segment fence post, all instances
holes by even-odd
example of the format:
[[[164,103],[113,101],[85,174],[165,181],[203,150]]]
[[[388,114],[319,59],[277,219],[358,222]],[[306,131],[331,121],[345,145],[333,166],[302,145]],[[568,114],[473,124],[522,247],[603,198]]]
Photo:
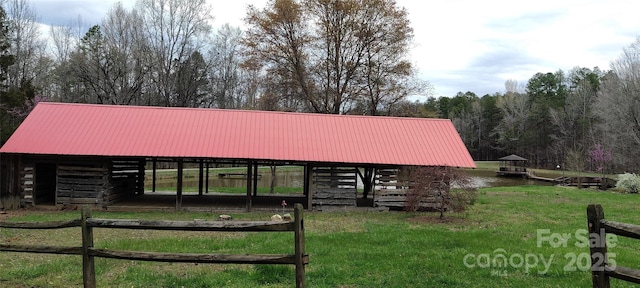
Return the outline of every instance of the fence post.
[[[82,248],[83,284],[85,288],[96,288],[95,272],[95,268],[94,257],[89,254],[89,249],[93,247],[93,232],[92,227],[87,226],[87,219],[91,217],[91,211],[88,206],[84,206],[82,209],[81,225],[82,231]]]
[[[609,276],[605,273],[605,269],[607,260],[606,235],[604,227],[602,227],[601,222],[604,218],[604,212],[602,206],[598,204],[590,204],[587,208],[588,231],[591,239],[593,235],[597,235],[599,241],[590,241],[591,266],[592,274],[592,284],[594,288],[610,288]]]
[[[303,205],[297,202],[294,206],[294,214],[295,220],[294,224],[295,252],[295,260],[296,282],[296,288],[302,288],[306,287],[305,278],[305,243],[304,232],[303,209]]]

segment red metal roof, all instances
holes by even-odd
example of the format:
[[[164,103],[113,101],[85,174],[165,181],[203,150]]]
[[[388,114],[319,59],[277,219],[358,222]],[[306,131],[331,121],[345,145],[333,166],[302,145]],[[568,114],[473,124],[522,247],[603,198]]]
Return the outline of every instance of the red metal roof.
[[[475,167],[474,162],[450,120],[440,119],[358,116],[235,110],[123,106],[58,103],[39,103],[0,150],[4,153],[67,155],[170,157],[245,159],[343,163]]]

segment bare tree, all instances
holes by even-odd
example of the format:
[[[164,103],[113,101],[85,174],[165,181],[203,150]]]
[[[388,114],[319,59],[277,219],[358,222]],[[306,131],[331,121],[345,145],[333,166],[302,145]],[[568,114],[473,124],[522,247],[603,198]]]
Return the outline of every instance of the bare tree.
[[[146,38],[150,47],[149,54],[149,64],[154,68],[149,75],[153,91],[161,100],[160,104],[166,106],[176,105],[176,74],[179,69],[180,63],[184,63],[192,54],[200,49],[211,28],[210,23],[213,19],[210,8],[204,0],[140,0],[136,3],[141,16]]]
[[[34,9],[27,0],[12,0],[8,2],[9,29],[12,34],[10,38],[12,42],[9,53],[13,55],[15,60],[14,64],[8,68],[7,79],[7,83],[11,86],[18,87],[30,83],[38,82],[48,74],[52,68],[52,62],[47,57],[45,50],[46,45],[40,34],[37,23],[38,19]]]
[[[102,23],[105,45],[107,50],[109,69],[111,73],[108,77],[111,81],[113,99],[110,101],[114,104],[145,104],[142,94],[143,85],[145,78],[150,70],[150,66],[147,62],[146,56],[149,50],[142,28],[142,19],[136,10],[127,11],[119,1],[111,9],[105,18]]]
[[[608,148],[613,148],[613,162],[619,166],[637,172],[640,168],[640,152],[636,148],[640,143],[640,37],[633,43],[624,49],[622,55],[611,64],[612,71],[603,78],[602,87],[596,104],[598,116],[603,120],[602,129]]]
[[[209,105],[220,108],[238,108],[247,107],[248,100],[242,86],[246,80],[241,64],[243,60],[241,48],[242,29],[225,24],[218,31],[214,37],[212,48],[210,54],[210,79],[212,87],[212,98]]]
[[[320,107],[316,107],[315,102],[310,100],[315,96],[315,90],[314,83],[310,80],[309,65],[309,47],[311,39],[306,16],[302,5],[294,0],[270,0],[265,9],[259,9],[253,6],[249,6],[245,22],[249,25],[242,42],[246,48],[245,52],[246,58],[243,65],[254,71],[264,72],[266,83],[260,105],[268,110],[277,110],[277,102],[284,101],[288,109],[295,110],[320,111]],[[304,101],[304,106],[297,105],[300,100]]]
[[[421,94],[426,85],[414,78],[415,72],[407,57],[413,35],[404,9],[398,8],[394,0],[346,0],[342,1],[326,0],[272,0],[263,11],[250,6],[246,21],[249,26],[243,42],[247,48],[248,61],[261,66],[267,74],[263,103],[275,103],[293,110],[303,110],[321,113],[349,113],[354,109],[375,115],[380,108],[385,110],[407,96]]]
[[[372,0],[361,2],[363,13],[360,25],[364,27],[358,41],[364,45],[365,53],[362,70],[361,80],[365,88],[362,93],[362,99],[357,99],[366,103],[368,115],[377,115],[381,110],[389,112],[392,106],[409,96],[424,95],[429,93],[430,83],[416,79],[414,68],[408,59],[409,50],[413,39],[413,32],[405,9],[397,7],[395,1],[381,1]]]
[[[333,1],[329,0],[310,0],[305,2],[315,27],[313,53],[315,62],[313,66],[314,77],[319,90],[317,96],[311,99],[316,112],[338,114],[348,108],[351,101],[355,100],[356,95],[361,94],[363,87],[359,85],[354,85],[358,78],[358,71],[364,64],[366,52],[365,43],[360,41],[361,36],[367,34],[367,27],[363,22],[365,12],[358,0]]]
[[[498,99],[497,107],[502,111],[503,117],[502,121],[497,125],[493,133],[497,133],[498,137],[497,141],[503,150],[509,153],[520,153],[520,144],[527,127],[526,121],[529,116],[529,109],[527,105],[527,96],[517,93],[508,93]]]
[[[50,75],[51,79],[48,85],[41,86],[43,95],[48,95],[50,99],[63,102],[87,102],[88,100],[84,92],[83,84],[74,77],[75,71],[71,64],[71,57],[77,50],[77,46],[85,31],[83,31],[85,24],[79,15],[76,21],[70,21],[67,25],[51,26],[49,33],[52,46],[50,46],[50,53],[54,55],[55,67]]]
[[[505,94],[512,94],[517,93],[521,94],[525,93],[526,85],[517,81],[512,79],[509,79],[505,81]]]
[[[176,78],[175,93],[176,93],[175,106],[184,107],[201,107],[205,101],[206,89],[209,83],[207,77],[207,65],[202,55],[196,50],[186,61],[180,64],[176,74]]]
[[[484,120],[482,116],[483,112],[479,99],[476,98],[471,101],[471,108],[464,111],[452,117],[452,121],[466,146],[474,156],[477,152],[482,136],[484,124]]]
[[[69,26],[59,26],[51,25],[49,32],[52,45],[52,51],[55,56],[56,62],[60,63],[68,60],[70,54],[75,46],[75,40],[73,36],[73,27]]]

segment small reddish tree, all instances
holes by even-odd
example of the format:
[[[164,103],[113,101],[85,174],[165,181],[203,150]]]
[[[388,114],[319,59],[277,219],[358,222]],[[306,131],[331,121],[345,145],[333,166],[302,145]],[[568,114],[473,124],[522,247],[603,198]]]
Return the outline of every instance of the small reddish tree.
[[[606,149],[599,144],[596,144],[593,149],[589,151],[589,153],[587,161],[591,163],[595,166],[597,172],[601,174],[603,179],[605,177],[606,167],[610,163],[612,159],[612,155],[611,150]]]
[[[477,190],[473,185],[472,178],[467,175],[464,170],[450,167],[432,167],[421,166],[408,168],[404,176],[407,180],[409,191],[406,195],[405,208],[406,211],[410,211],[431,210],[425,209],[426,203],[434,203],[434,210],[440,212],[440,217],[444,218],[444,212],[450,209],[455,212],[464,212],[468,206],[473,204],[477,197]]]

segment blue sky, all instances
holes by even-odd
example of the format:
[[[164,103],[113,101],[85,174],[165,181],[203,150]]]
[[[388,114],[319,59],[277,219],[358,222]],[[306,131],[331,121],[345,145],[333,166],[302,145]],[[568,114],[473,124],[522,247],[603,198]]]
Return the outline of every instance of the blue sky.
[[[415,44],[411,58],[418,69],[421,77],[434,85],[434,96],[453,96],[459,91],[471,91],[481,96],[504,91],[505,80],[515,80],[523,84],[537,72],[554,72],[560,69],[567,71],[576,66],[594,68],[609,69],[609,63],[620,56],[623,48],[634,42],[640,33],[640,1],[634,0],[607,1],[603,0],[540,0],[536,1],[462,0],[422,1],[418,0],[396,0],[399,5],[407,8],[415,33]],[[65,24],[76,20],[79,14],[88,25],[98,24],[116,0],[30,0],[43,24]],[[263,8],[267,0],[210,0],[215,18],[214,26],[220,26],[225,23],[241,27],[246,5],[251,4]],[[133,7],[134,0],[122,0],[125,7]]]

